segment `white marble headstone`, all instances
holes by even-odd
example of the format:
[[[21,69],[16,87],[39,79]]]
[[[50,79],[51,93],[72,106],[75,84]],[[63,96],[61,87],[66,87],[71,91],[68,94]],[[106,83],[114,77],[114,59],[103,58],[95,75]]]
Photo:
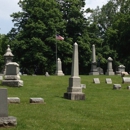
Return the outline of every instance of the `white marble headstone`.
[[[99,78],[94,78],[93,81],[95,84],[100,84],[100,82]]]

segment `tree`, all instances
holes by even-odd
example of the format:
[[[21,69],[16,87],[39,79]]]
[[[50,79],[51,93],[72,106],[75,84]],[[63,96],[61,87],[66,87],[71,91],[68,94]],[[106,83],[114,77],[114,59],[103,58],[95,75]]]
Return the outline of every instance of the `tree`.
[[[38,1],[30,0],[20,0],[18,4],[22,8],[22,12],[13,13],[11,16],[12,18],[13,16],[14,28],[10,31],[9,36],[11,37],[12,43],[13,52],[15,56],[15,60],[19,62],[21,68],[24,73],[31,73],[29,74],[35,73],[42,74],[49,70],[49,73],[54,73],[55,67],[55,47],[57,40],[56,42],[55,36],[57,32],[61,34],[62,35],[64,31],[64,22],[62,19],[62,13],[59,11],[58,6],[59,6],[55,0],[46,1],[44,0],[36,0]],[[64,44],[61,46],[64,46],[69,49],[71,48],[69,44],[65,42],[61,42]],[[65,53],[67,52],[63,52],[62,57]]]
[[[65,35],[67,39],[71,39],[70,40],[71,47],[76,41],[79,46],[79,61],[80,73],[82,74],[86,74],[88,71],[87,67],[90,63],[91,50],[90,49],[91,45],[89,40],[90,40],[88,32],[88,27],[89,23],[86,17],[85,16],[86,11],[87,13],[89,12],[88,10],[84,10],[85,2],[85,0],[57,0],[60,6],[60,10],[63,14],[63,17],[65,25],[65,31],[66,29]],[[69,57],[72,57],[72,53],[71,56]],[[70,64],[69,65],[70,67]]]

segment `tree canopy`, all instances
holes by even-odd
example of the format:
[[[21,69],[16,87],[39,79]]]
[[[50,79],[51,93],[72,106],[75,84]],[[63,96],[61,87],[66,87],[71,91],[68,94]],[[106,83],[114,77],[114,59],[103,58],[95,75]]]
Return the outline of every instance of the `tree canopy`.
[[[52,74],[54,74],[56,69],[56,46],[57,48],[57,56],[61,59],[63,67],[64,74],[70,74],[71,69],[72,57],[72,48],[74,43],[77,42],[79,46],[79,64],[80,74],[87,74],[90,70],[91,61],[92,45],[95,44],[97,57],[97,62],[100,62],[100,66],[105,70],[107,69],[107,57],[113,57],[113,63],[115,72],[119,64],[122,64],[126,66],[126,70],[130,71],[129,67],[130,63],[130,56],[129,52],[130,42],[129,34],[130,28],[129,26],[130,22],[130,0],[110,0],[104,5],[100,8],[98,7],[95,9],[85,9],[85,0],[48,0],[50,1],[42,0],[36,0],[38,1],[30,0],[20,0],[18,4],[22,9],[22,11],[14,13],[10,16],[13,18],[14,26],[8,34],[8,35],[1,38],[0,44],[1,60],[0,64],[3,64],[2,56],[4,52],[3,50],[7,47],[7,44],[10,44],[14,55],[14,60],[20,64],[21,70],[22,72],[30,74],[36,73],[37,74],[43,74],[47,71]],[[60,41],[54,37],[58,34],[64,37],[64,40]],[[88,13],[92,14],[88,17],[86,17],[87,12]]]

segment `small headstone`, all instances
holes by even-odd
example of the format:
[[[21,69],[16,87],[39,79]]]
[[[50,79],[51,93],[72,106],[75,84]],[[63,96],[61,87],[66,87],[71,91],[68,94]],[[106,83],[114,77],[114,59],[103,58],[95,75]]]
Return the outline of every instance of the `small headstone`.
[[[3,76],[0,76],[0,80],[3,80]]]
[[[23,76],[27,76],[27,74],[23,74]]]
[[[111,78],[106,78],[106,83],[108,84],[112,84],[112,82]]]
[[[93,81],[95,84],[100,84],[100,82],[99,78],[94,78]]]
[[[19,71],[19,75],[22,75],[21,71],[20,73]]]
[[[20,99],[17,97],[8,97],[8,103],[20,103]]]
[[[56,75],[59,76],[64,76],[64,74],[62,70],[62,63],[60,58],[57,59],[56,70]]]
[[[30,98],[30,103],[44,103],[44,99],[42,98]]]
[[[81,88],[86,88],[86,84],[81,84]]]
[[[127,89],[130,90],[130,86],[127,86]]]
[[[47,73],[46,71],[45,76],[48,76],[46,77],[50,76],[48,72]]]
[[[130,77],[122,77],[122,83],[130,83]]]
[[[97,69],[100,75],[104,75],[104,72],[102,68],[101,67],[97,67]]]
[[[114,84],[113,87],[113,89],[120,89],[121,88],[121,84]]]
[[[36,76],[36,74],[32,74],[32,76]]]

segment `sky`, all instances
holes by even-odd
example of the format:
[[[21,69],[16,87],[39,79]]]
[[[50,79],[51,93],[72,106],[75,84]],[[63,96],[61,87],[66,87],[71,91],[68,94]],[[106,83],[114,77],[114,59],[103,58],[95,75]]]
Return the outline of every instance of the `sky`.
[[[12,21],[12,17],[9,16],[15,12],[21,11],[21,9],[18,5],[19,0],[0,0],[0,34],[7,34],[11,29],[14,25]],[[102,7],[102,5],[106,4],[108,0],[86,0],[86,4],[85,8],[90,8],[95,9],[97,6]]]

